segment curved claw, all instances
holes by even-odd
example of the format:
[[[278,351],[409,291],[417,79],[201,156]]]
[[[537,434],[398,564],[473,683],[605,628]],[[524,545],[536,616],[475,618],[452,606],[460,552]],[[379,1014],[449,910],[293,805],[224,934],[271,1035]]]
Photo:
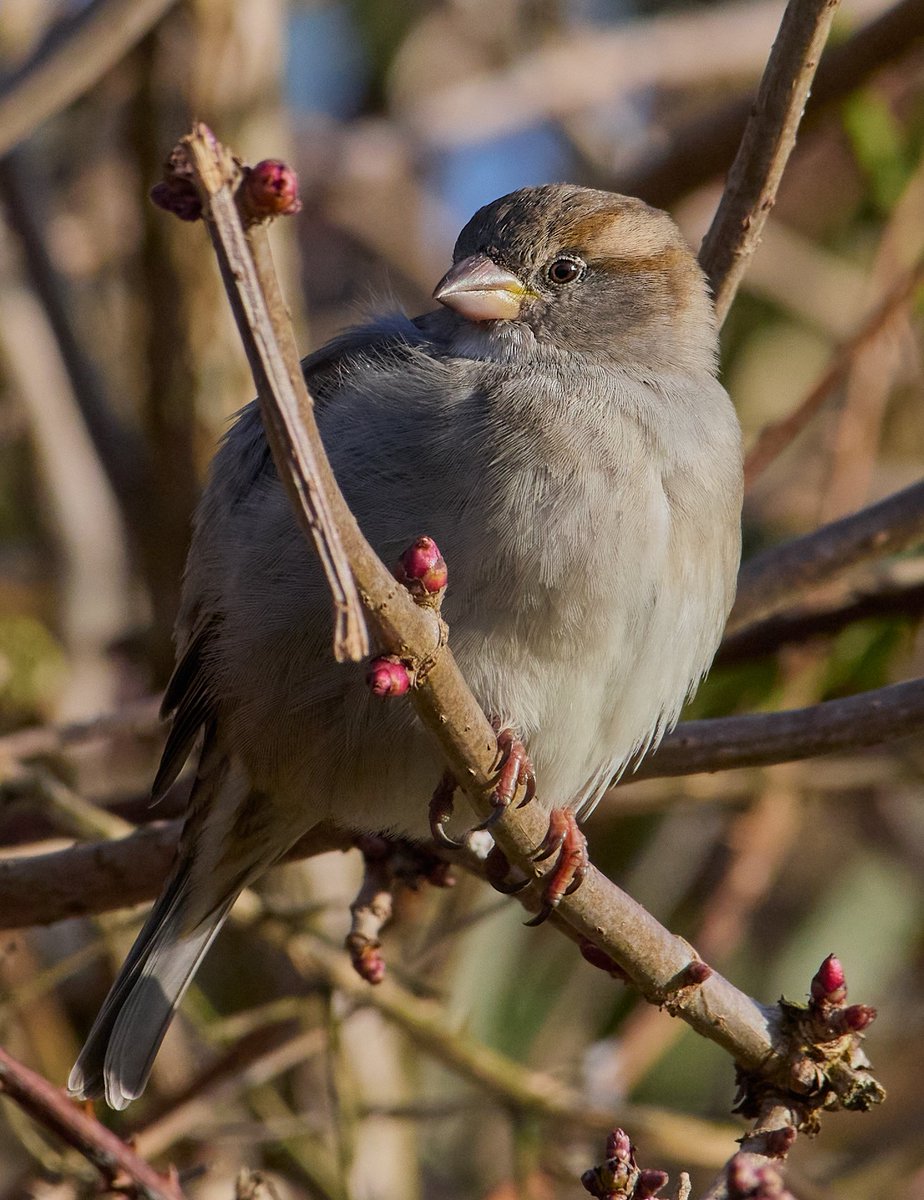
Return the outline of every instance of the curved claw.
[[[556,862],[546,877],[544,889],[544,904],[539,913],[524,924],[533,927],[545,922],[564,897],[570,895],[582,884],[589,863],[585,838],[579,829],[573,811],[566,809],[553,809],[549,821],[549,830],[534,856],[534,861],[543,861],[557,854]]]
[[[472,832],[490,831],[497,825],[504,815],[507,806],[498,806],[492,812],[483,822],[473,827]]]
[[[430,800],[428,812],[431,837],[435,843],[446,848],[459,849],[464,844],[451,837],[446,831],[445,826],[453,814],[454,808],[453,798],[457,785],[455,778],[447,770],[442,777]]]
[[[536,786],[535,775],[530,767],[525,779],[525,786],[524,795],[517,805],[518,809],[526,807],[535,797],[536,793]]]
[[[553,906],[549,904],[544,904],[538,914],[523,923],[524,927],[538,927],[547,921],[552,914],[554,910]]]
[[[531,881],[527,878],[520,881],[513,881],[506,879],[510,869],[510,863],[506,856],[498,846],[494,846],[488,855],[485,863],[487,880],[495,890],[505,895],[514,895],[525,889]]]

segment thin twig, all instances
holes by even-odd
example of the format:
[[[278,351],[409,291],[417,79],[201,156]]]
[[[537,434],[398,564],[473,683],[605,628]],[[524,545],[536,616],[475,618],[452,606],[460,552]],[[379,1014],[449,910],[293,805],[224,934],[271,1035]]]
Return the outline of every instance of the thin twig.
[[[766,426],[761,430],[745,461],[745,482],[748,489],[770,464],[791,444],[823,406],[833,392],[845,382],[859,354],[878,338],[896,316],[912,299],[924,279],[924,259],[901,278],[849,339],[840,347],[827,368],[799,405],[783,419]]]
[[[67,35],[56,40],[52,48],[44,47],[7,82],[0,93],[0,157],[26,138],[43,122],[65,108],[87,90],[145,36],[173,5],[176,0],[97,0],[72,23]]]
[[[354,972],[341,951],[314,934],[290,935],[286,928],[266,923],[263,928],[272,941],[282,945],[297,967],[310,978],[318,972],[356,1005],[372,1006],[411,1038],[415,1044],[507,1106],[589,1132],[607,1131],[613,1125],[613,1112],[591,1108],[579,1092],[554,1077],[524,1066],[456,1029],[442,1004],[417,996],[390,976],[372,990]],[[654,1141],[659,1152],[687,1158],[695,1154],[698,1164],[714,1163],[727,1153],[727,1139],[734,1135],[731,1127],[628,1103],[620,1108],[620,1118]]]
[[[839,0],[789,0],[788,4],[717,213],[700,249],[700,261],[712,285],[719,324],[724,321],[749,259],[760,240],[761,231],[776,198],[777,189],[790,154],[815,73]]]
[[[123,1185],[128,1185],[145,1200],[182,1200],[182,1192],[175,1177],[161,1175],[119,1138],[80,1108],[61,1091],[0,1048],[0,1091],[7,1095],[46,1129],[53,1131],[69,1145],[75,1148],[99,1169],[110,1185],[117,1180]]]

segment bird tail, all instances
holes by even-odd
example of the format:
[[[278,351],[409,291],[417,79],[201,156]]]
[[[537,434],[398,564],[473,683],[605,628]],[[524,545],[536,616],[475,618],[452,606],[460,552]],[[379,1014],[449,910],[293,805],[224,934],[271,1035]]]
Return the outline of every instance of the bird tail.
[[[144,1090],[157,1052],[175,1011],[201,961],[221,927],[235,899],[235,893],[206,916],[193,930],[184,929],[186,913],[187,873],[181,870],[155,905],[130,952],[103,1005],[68,1080],[68,1091],[77,1098],[88,1099],[103,1095],[112,1108],[123,1109]]]
[[[269,838],[247,837],[241,815],[251,805],[264,812],[245,775],[232,760],[211,757],[204,753],[190,800],[190,813],[182,835],[173,875],[150,913],[107,996],[68,1080],[68,1089],[76,1098],[89,1099],[104,1095],[109,1106],[120,1110],[142,1093],[174,1012],[241,890],[277,857],[280,849]]]

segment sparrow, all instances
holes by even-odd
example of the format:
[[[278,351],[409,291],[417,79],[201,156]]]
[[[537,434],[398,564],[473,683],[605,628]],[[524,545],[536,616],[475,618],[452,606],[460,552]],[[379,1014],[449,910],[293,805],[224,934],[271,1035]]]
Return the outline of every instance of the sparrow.
[[[518,190],[481,208],[460,232],[450,269],[433,292],[439,308],[414,319],[394,314],[346,332],[303,362],[333,471],[368,540],[388,564],[425,532],[437,541],[453,575],[442,609],[461,671],[486,713],[526,748],[560,853],[578,859],[576,820],[589,814],[612,781],[659,742],[708,668],[732,604],[740,552],[742,457],[738,418],[717,374],[717,325],[704,276],[670,217],[637,199],[568,184]],[[444,764],[406,699],[384,701],[370,693],[362,664],[338,665],[331,656],[331,605],[324,576],[293,516],[270,456],[256,403],[243,410],[218,451],[196,516],[176,634],[179,658],[163,702],[173,721],[152,793],[161,797],[199,746],[195,779],[175,867],[105,1001],[68,1081],[71,1094],[123,1108],[142,1092],[173,1012],[238,895],[319,821],[422,840],[429,836],[428,800],[442,777]]]

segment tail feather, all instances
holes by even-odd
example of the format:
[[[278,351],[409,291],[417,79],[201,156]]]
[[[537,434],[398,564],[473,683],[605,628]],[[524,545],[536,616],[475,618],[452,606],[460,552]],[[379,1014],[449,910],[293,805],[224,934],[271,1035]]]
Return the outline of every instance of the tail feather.
[[[155,1057],[175,1011],[201,961],[223,923],[235,897],[231,897],[190,932],[181,933],[184,888],[178,879],[157,902],[109,993],[68,1080],[68,1090],[78,1098],[89,1099],[104,1095],[109,1106],[121,1110],[144,1090]]]

